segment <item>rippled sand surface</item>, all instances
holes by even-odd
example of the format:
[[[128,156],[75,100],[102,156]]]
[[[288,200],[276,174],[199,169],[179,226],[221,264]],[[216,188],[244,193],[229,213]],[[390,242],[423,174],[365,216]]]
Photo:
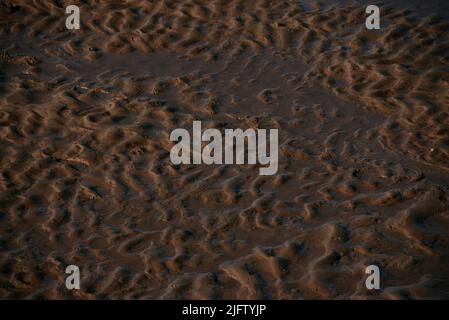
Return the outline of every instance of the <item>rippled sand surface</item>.
[[[65,7],[73,1],[0,1],[0,11],[0,298],[167,299],[412,299],[449,298],[449,21],[445,1],[388,1],[381,5],[381,30],[365,29],[365,1],[327,1],[323,4],[306,1],[268,0],[82,1],[80,31],[65,30]],[[260,176],[257,165],[173,165],[170,161],[170,132],[176,128],[191,129],[193,120],[201,120],[204,128],[279,128],[279,170],[275,176]],[[365,267],[372,263],[381,267],[381,291],[365,289]],[[64,287],[66,265],[81,266],[81,290],[69,291]]]

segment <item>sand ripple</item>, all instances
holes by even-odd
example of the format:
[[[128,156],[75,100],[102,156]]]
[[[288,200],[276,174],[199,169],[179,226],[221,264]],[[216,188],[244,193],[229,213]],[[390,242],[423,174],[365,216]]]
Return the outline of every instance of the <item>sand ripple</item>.
[[[268,299],[337,298],[449,298],[449,185],[449,45],[448,20],[390,6],[385,8],[380,32],[364,29],[364,6],[301,5],[296,1],[240,0],[186,1],[82,1],[82,29],[73,33],[64,29],[64,7],[72,1],[0,1],[0,298],[215,298]],[[199,118],[207,128],[280,128],[280,162],[277,176],[259,176],[256,166],[173,166],[169,158],[171,129],[188,127]],[[382,291],[370,292],[364,288],[364,267],[373,263],[382,267]],[[67,291],[64,286],[64,268],[71,263],[82,267],[82,291]]]

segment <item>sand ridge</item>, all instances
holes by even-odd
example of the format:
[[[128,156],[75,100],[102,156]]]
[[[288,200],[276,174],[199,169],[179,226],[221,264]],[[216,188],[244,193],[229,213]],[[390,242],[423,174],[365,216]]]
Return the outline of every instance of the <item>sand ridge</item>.
[[[73,33],[64,29],[64,8],[70,1],[1,1],[0,54],[0,298],[131,298],[262,299],[353,298],[448,298],[448,195],[449,144],[447,127],[449,98],[448,20],[390,6],[382,6],[382,31],[367,31],[364,27],[364,7],[356,4],[342,6],[293,1],[81,1],[82,29]],[[279,128],[279,170],[274,177],[259,176],[257,165],[175,166],[169,160],[171,129],[191,127],[194,120],[201,120],[205,128]],[[383,271],[382,291],[372,292],[364,288],[364,266],[377,263]],[[81,266],[83,291],[68,291],[63,285],[64,269],[69,263]]]

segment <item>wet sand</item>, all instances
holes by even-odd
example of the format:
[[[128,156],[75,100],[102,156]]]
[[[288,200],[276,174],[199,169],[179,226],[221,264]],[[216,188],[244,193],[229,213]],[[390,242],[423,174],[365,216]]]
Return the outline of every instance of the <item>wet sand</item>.
[[[0,298],[59,299],[449,299],[449,33],[448,4],[443,1],[385,1],[381,6],[381,30],[365,30],[365,1],[254,1],[234,0],[192,1],[82,1],[80,31],[66,31],[64,8],[73,1],[16,1],[0,1]],[[170,161],[170,132],[176,128],[191,128],[193,120],[201,120],[204,128],[275,128],[279,130],[279,169],[275,176],[260,176],[257,165],[173,165]],[[365,267],[374,263],[382,269],[381,290],[365,289]],[[81,268],[81,291],[65,289],[65,266],[73,264]]]

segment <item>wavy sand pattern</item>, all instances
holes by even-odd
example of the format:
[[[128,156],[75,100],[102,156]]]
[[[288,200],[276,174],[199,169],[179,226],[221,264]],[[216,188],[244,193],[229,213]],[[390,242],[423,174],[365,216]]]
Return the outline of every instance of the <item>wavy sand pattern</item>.
[[[334,298],[367,299],[375,298],[398,299],[449,298],[449,20],[410,4],[410,11],[394,1],[382,4],[381,31],[365,30],[365,6],[343,2],[332,4],[282,0],[80,1],[82,30],[66,31],[64,7],[77,1],[0,0],[0,298],[108,298],[285,299]],[[259,176],[257,165],[173,165],[169,158],[171,129],[191,127],[193,120],[201,120],[206,128],[279,128],[279,170],[275,176]],[[64,287],[65,267],[71,263],[81,266],[83,290],[69,291]],[[364,287],[365,267],[372,263],[382,267],[381,291],[369,291]]]

